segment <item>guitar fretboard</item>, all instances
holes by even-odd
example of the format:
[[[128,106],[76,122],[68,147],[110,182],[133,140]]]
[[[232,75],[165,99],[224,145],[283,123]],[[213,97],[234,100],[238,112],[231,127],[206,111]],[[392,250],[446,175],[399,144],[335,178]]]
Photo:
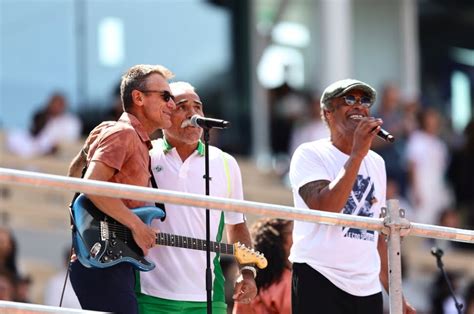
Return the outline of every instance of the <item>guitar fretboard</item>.
[[[185,248],[206,251],[206,240],[199,239],[182,236],[165,233],[158,233],[156,243],[160,245]],[[225,254],[234,255],[234,246],[230,244],[210,241],[210,251],[213,252]]]

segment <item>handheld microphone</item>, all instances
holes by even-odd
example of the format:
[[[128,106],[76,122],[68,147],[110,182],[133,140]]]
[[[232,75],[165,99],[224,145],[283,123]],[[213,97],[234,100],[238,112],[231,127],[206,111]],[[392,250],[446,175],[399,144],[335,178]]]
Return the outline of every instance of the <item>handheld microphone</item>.
[[[390,143],[393,143],[395,141],[395,137],[387,131],[381,128],[379,132],[378,130],[377,136],[386,141]]]
[[[196,127],[200,127],[205,129],[209,129],[213,128],[222,129],[228,128],[230,126],[230,122],[223,120],[218,119],[206,118],[196,114],[191,117],[190,121],[191,125],[195,126]]]
[[[431,250],[431,254],[436,257],[441,258],[443,256],[444,252],[440,249],[436,247],[432,247]]]

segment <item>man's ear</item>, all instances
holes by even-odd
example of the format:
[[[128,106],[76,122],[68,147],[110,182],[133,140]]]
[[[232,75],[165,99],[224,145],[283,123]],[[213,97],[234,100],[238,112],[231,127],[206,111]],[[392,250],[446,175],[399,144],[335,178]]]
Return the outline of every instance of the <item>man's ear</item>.
[[[132,93],[132,97],[133,103],[137,105],[138,106],[143,106],[143,102],[144,96],[143,98],[143,93],[137,90],[133,90]]]
[[[332,112],[328,110],[324,109],[323,112],[324,116],[326,120],[326,121],[330,121],[332,118]]]

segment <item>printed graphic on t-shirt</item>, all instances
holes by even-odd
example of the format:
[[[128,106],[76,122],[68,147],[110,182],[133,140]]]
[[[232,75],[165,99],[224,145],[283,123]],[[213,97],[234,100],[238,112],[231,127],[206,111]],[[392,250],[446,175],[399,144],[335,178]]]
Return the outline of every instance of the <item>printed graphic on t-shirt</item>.
[[[372,206],[373,200],[375,199],[374,194],[374,185],[369,176],[365,178],[361,175],[358,175],[350,196],[343,210],[344,214],[356,215],[366,217],[373,217],[374,213]],[[361,229],[350,227],[342,227],[342,231],[345,237],[369,241],[374,241],[374,231],[372,230]]]

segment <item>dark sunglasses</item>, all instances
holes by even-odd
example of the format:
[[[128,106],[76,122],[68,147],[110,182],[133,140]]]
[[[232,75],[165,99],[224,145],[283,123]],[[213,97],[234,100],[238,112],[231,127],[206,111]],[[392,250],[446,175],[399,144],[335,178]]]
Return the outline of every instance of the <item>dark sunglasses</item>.
[[[151,90],[139,90],[140,92],[147,93],[159,93],[162,98],[165,102],[169,102],[172,98],[173,102],[175,99],[174,95],[167,91]]]
[[[347,95],[342,98],[344,99],[346,104],[350,106],[352,106],[356,104],[358,102],[363,106],[369,108],[373,105],[373,104],[370,97],[364,96],[358,98],[352,95]]]

